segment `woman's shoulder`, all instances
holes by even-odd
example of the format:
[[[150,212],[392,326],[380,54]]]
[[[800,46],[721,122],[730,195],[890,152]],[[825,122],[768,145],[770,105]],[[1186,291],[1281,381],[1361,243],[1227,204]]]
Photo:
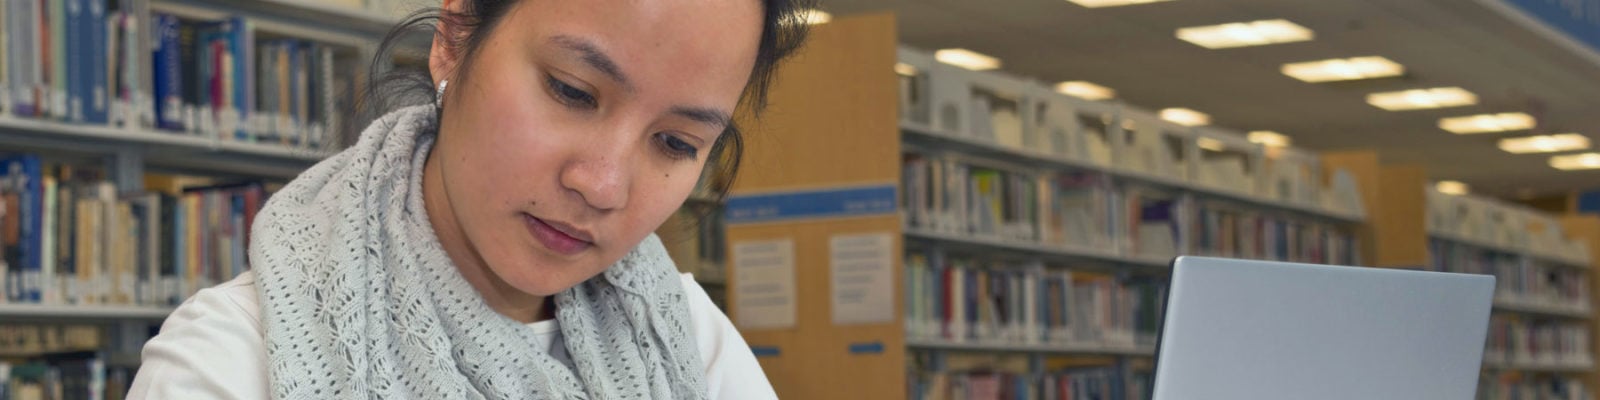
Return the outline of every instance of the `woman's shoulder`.
[[[266,353],[253,274],[247,272],[226,283],[199,291],[174,310],[163,323],[159,334],[147,341],[141,355],[141,366],[129,394],[129,399],[206,398],[267,399]]]
[[[686,295],[695,338],[706,372],[705,378],[711,398],[758,399],[776,399],[775,394],[749,346],[729,319],[691,274],[680,274]]]

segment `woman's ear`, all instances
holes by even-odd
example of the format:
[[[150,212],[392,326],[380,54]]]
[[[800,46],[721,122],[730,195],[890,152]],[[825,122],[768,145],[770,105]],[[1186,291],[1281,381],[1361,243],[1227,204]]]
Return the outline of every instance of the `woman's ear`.
[[[438,27],[430,47],[428,68],[434,87],[438,87],[440,81],[448,78],[459,64],[457,55],[459,51],[458,45],[462,43],[462,36],[467,33],[462,31],[461,21],[457,16],[462,14],[465,0],[442,0],[440,17],[438,23]]]

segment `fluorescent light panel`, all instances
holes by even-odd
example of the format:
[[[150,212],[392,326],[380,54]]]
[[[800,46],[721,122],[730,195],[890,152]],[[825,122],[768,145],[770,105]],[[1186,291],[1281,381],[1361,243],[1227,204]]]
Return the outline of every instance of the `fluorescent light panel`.
[[[1509,138],[1501,139],[1498,144],[1499,148],[1510,153],[1521,154],[1560,152],[1589,149],[1591,141],[1585,136],[1575,133],[1562,133],[1564,134],[1543,135],[1515,138]]]
[[[1309,29],[1284,19],[1275,19],[1247,22],[1239,22],[1216,25],[1181,28],[1175,34],[1180,39],[1210,49],[1217,49],[1265,45],[1294,42],[1307,41],[1314,39],[1314,33]]]
[[[934,57],[941,62],[974,71],[994,70],[1001,67],[1001,63],[999,59],[969,50],[960,48],[952,48],[937,50]]]
[[[1444,118],[1440,119],[1438,125],[1441,129],[1458,134],[1470,134],[1500,132],[1533,129],[1536,125],[1536,121],[1530,114],[1515,112],[1513,113],[1483,114],[1477,115]]]
[[[1435,189],[1441,193],[1453,195],[1465,195],[1469,193],[1469,187],[1465,183],[1457,181],[1445,180],[1447,181],[1440,181],[1435,184]]]
[[[1281,68],[1282,73],[1302,81],[1314,83],[1381,78],[1399,76],[1405,74],[1405,69],[1402,65],[1383,57],[1373,56],[1339,59],[1331,59],[1284,64]]]
[[[1443,108],[1465,106],[1477,104],[1478,100],[1477,96],[1471,92],[1458,87],[1443,87],[1439,88],[1418,89],[1390,92],[1371,93],[1367,97],[1367,102],[1371,105],[1389,111],[1400,111]]]
[[[807,9],[804,14],[805,22],[809,25],[813,25],[822,24],[830,22],[832,18],[831,14],[821,10],[815,9]]]
[[[1247,134],[1247,141],[1259,144],[1269,147],[1286,147],[1290,146],[1292,142],[1290,138],[1277,132],[1261,130],[1263,131],[1252,131]]]
[[[1210,124],[1210,116],[1206,114],[1191,109],[1183,108],[1168,108],[1160,111],[1159,116],[1164,120],[1185,126],[1202,126]]]
[[[1060,93],[1088,100],[1103,100],[1110,99],[1115,97],[1115,91],[1109,88],[1085,81],[1067,81],[1058,83],[1055,87],[1055,90]]]
[[[1549,164],[1554,168],[1562,170],[1577,170],[1600,169],[1600,153],[1586,153],[1570,155],[1552,156],[1549,160]]]
[[[1066,0],[1072,3],[1088,8],[1096,8],[1111,7],[1131,5],[1145,4],[1163,2],[1172,0]]]

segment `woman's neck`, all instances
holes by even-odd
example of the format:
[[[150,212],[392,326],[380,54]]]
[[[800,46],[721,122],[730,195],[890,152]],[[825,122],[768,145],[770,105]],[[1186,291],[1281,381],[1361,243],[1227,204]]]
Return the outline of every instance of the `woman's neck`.
[[[439,151],[436,146],[424,164],[422,188],[424,205],[430,223],[444,251],[466,281],[481,295],[487,306],[502,315],[523,323],[530,323],[554,318],[552,307],[547,307],[546,297],[529,294],[511,286],[492,271],[482,257],[472,248],[464,231],[456,220],[448,194],[443,184],[442,157],[433,157],[432,153]]]

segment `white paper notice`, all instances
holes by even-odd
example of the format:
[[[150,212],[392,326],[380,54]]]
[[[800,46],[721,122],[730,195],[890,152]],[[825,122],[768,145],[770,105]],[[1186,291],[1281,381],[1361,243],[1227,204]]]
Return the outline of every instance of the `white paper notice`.
[[[830,239],[833,321],[835,325],[886,323],[893,321],[893,280],[892,276],[893,254],[891,250],[893,240],[887,232],[866,234],[839,235]]]
[[[734,310],[737,324],[742,328],[773,329],[794,327],[796,323],[794,242],[791,238],[777,240],[736,242],[733,246],[733,264],[735,269],[733,287],[737,297]]]

